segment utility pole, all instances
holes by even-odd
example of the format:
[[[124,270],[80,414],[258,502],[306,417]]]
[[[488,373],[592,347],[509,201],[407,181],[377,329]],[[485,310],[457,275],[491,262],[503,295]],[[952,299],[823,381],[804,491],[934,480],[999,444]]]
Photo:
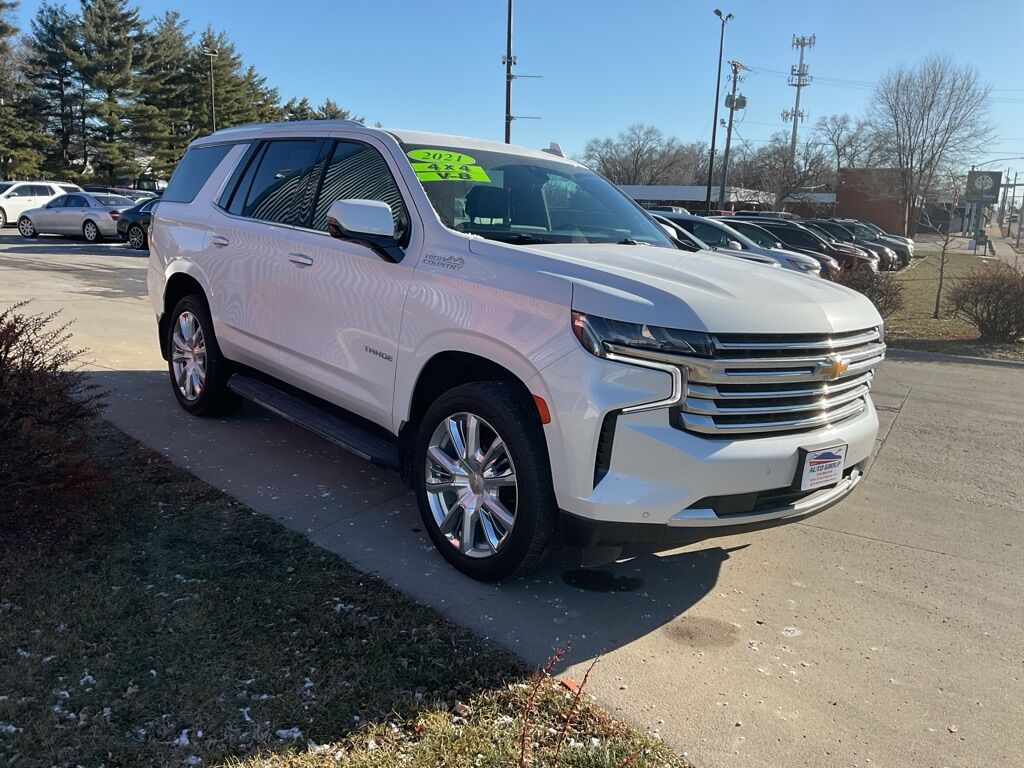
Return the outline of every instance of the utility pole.
[[[511,93],[513,76],[511,67],[517,62],[512,52],[513,16],[513,0],[508,0],[507,9],[507,37],[506,52],[502,59],[505,66],[505,120],[504,143],[511,144],[511,126],[513,118],[511,110]]]
[[[734,18],[733,13],[724,14],[721,10],[716,8],[713,13],[721,20],[720,35],[720,41],[715,91],[709,160],[709,165],[706,188],[706,201],[705,212],[711,212],[711,191],[713,182],[715,151],[718,122],[718,111],[720,95],[721,75],[724,44],[724,33],[726,24]]]
[[[783,111],[782,116],[783,121],[792,120],[793,124],[791,136],[790,153],[790,165],[795,166],[795,157],[798,127],[798,121],[802,121],[805,115],[800,107],[802,89],[811,83],[812,79],[808,73],[808,67],[804,62],[805,49],[815,46],[816,35],[806,36],[792,36],[792,48],[799,48],[799,64],[791,66],[791,73],[788,83],[796,88],[795,105],[792,111],[787,110]]]
[[[747,68],[737,61],[731,59],[728,63],[732,71],[732,81],[731,92],[726,98],[726,105],[729,109],[726,139],[722,163],[722,170],[718,200],[720,209],[725,198],[728,175],[730,150],[734,119],[734,114],[737,109],[744,109],[747,102],[746,97],[737,94],[737,86],[740,78],[738,73]]]
[[[997,226],[1001,229],[1003,223],[1007,200],[1007,196],[1009,193],[1010,186],[1009,178],[1010,168],[1007,167],[1006,172],[1003,178],[1003,193],[997,217]]]

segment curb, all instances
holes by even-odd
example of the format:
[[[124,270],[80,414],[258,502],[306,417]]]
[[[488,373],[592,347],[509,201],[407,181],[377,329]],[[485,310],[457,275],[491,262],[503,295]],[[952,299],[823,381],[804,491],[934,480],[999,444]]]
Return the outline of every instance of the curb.
[[[902,359],[911,361],[930,362],[945,362],[1013,368],[1024,370],[1024,362],[994,358],[951,354],[909,349],[887,346],[886,353],[886,359]]]

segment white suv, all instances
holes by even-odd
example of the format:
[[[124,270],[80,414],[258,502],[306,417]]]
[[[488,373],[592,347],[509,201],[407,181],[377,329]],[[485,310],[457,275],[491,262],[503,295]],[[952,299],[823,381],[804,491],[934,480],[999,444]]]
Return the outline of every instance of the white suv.
[[[663,547],[806,518],[845,497],[861,479],[879,426],[869,394],[874,369],[885,355],[880,317],[865,297],[827,281],[711,253],[679,251],[647,213],[590,169],[557,155],[468,138],[369,128],[349,121],[316,121],[242,127],[218,132],[192,143],[153,214],[148,284],[173,391],[182,408],[196,415],[220,414],[242,395],[368,459],[397,469],[415,491],[426,528],[444,558],[475,579],[499,579],[531,569],[554,540],[585,549],[586,562],[606,561],[636,547]]]
[[[25,182],[9,181],[0,183],[0,228],[17,222],[19,218],[25,211],[40,207],[51,200],[69,192],[78,192],[82,191],[79,186],[66,182],[44,181],[31,181]]]

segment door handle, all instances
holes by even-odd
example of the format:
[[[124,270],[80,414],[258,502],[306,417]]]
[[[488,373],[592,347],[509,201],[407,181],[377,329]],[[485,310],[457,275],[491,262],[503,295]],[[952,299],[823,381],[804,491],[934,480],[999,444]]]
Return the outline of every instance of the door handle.
[[[297,253],[290,253],[288,256],[289,261],[300,266],[310,266],[314,263],[312,258],[303,254]]]
[[[228,238],[222,236],[216,235],[218,236],[212,236],[210,242],[214,245],[218,247],[222,247],[227,246],[230,242]]]

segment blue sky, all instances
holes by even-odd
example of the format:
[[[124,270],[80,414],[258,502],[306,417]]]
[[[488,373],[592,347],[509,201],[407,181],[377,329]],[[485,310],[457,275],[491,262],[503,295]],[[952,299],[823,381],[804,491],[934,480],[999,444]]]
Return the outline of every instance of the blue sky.
[[[540,147],[555,139],[570,153],[578,153],[590,137],[613,135],[634,121],[653,124],[684,141],[709,138],[718,38],[717,6],[736,15],[727,27],[725,59],[735,58],[752,68],[740,88],[750,102],[736,129],[742,138],[760,142],[784,126],[778,113],[792,106],[794,93],[785,76],[798,53],[790,47],[792,34],[817,35],[817,44],[806,56],[815,82],[804,91],[805,131],[821,116],[836,112],[860,113],[868,101],[871,83],[889,68],[940,51],[974,64],[994,89],[991,115],[999,135],[987,158],[1024,154],[1024,85],[1019,56],[1010,55],[1024,26],[1024,1],[966,3],[949,0],[861,0],[857,2],[786,0],[516,0],[515,50],[519,74],[544,76],[514,84],[513,113],[544,118],[513,123],[513,142]],[[501,139],[503,128],[503,67],[506,0],[286,0],[140,0],[143,15],[159,15],[168,7],[180,11],[197,30],[209,24],[226,31],[242,52],[286,98],[305,95],[317,103],[327,97],[386,126],[424,129]],[[24,28],[39,1],[23,0],[19,16]]]

